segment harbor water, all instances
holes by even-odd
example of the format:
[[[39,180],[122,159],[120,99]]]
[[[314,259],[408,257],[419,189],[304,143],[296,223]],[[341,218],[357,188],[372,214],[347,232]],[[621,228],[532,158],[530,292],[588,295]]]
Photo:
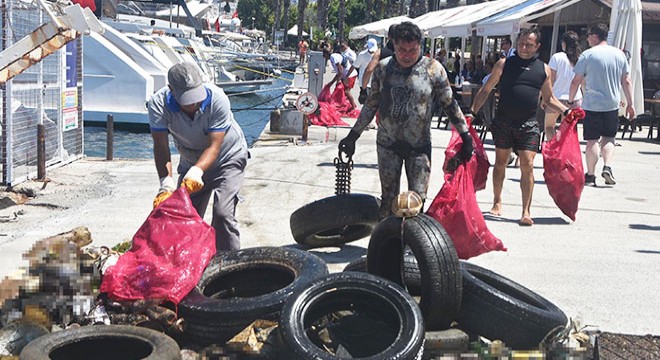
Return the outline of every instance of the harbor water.
[[[286,90],[286,86],[291,84],[292,74],[284,72],[280,78],[275,78],[272,84],[256,93],[239,95],[228,94],[233,112],[236,120],[242,129],[250,147],[259,137],[269,120],[271,111],[275,108],[280,106],[282,97]],[[151,136],[146,127],[141,131],[114,130],[114,150],[113,154],[115,158],[138,159],[148,159],[153,157],[153,146]],[[91,157],[106,157],[106,140],[107,136],[105,127],[85,126],[85,155]],[[172,152],[176,152],[172,146]]]

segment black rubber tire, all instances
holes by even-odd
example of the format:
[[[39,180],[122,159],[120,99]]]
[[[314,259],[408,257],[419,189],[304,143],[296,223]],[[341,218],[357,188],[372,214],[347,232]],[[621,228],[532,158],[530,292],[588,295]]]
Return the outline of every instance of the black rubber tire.
[[[511,349],[537,349],[544,336],[558,326],[565,326],[567,322],[567,317],[559,308],[548,300],[523,286],[511,280],[479,266],[465,262],[461,262],[463,277],[463,300],[457,326],[470,334],[478,335],[494,340],[501,340]]]
[[[369,236],[378,221],[379,215],[380,201],[374,196],[363,194],[345,194],[325,198],[306,205],[293,212],[290,218],[290,227],[294,238],[297,243],[311,247],[321,247],[338,246]]]
[[[58,331],[38,338],[29,343],[22,351],[20,355],[20,360],[110,360],[114,359],[133,360],[143,359],[148,360],[177,360],[181,359],[180,349],[175,340],[159,332],[142,327],[119,325],[96,325]]]
[[[417,262],[419,271],[420,297],[420,306],[426,325],[426,330],[442,330],[448,328],[458,315],[461,302],[462,284],[460,268],[457,254],[452,241],[439,223],[435,219],[423,214],[411,218],[403,219],[392,216],[384,219],[375,227],[368,246],[367,265],[368,272],[385,278],[398,284],[404,285],[403,270],[412,266],[403,261],[403,244],[407,245],[412,252]]]
[[[199,344],[220,344],[226,342],[257,319],[276,320],[286,300],[296,288],[307,287],[310,282],[328,273],[327,266],[323,260],[307,251],[291,248],[267,247],[257,247],[235,251],[218,253],[210,262],[197,285],[179,304],[179,315],[186,320],[185,338]]]
[[[415,301],[403,288],[389,281],[366,273],[354,272],[340,272],[318,279],[306,288],[300,288],[290,297],[282,311],[279,329],[283,344],[293,359],[340,359],[336,355],[329,353],[311,340],[307,331],[318,320],[326,315],[348,310],[364,318],[378,319],[380,324],[387,323],[383,326],[363,325],[370,333],[357,332],[353,338],[357,343],[347,345],[353,357],[365,360],[400,359],[421,359],[423,353],[424,333],[423,319],[420,310]],[[383,348],[374,348],[374,343],[385,346]],[[341,332],[345,339],[351,336]]]
[[[421,278],[419,268],[416,260],[412,252],[404,254],[403,267],[403,273],[405,286],[409,293],[414,296],[419,296],[421,293]],[[367,258],[363,257],[352,261],[347,264],[343,270],[344,271],[367,272]]]
[[[353,272],[367,272],[367,260],[366,256],[361,258],[357,259],[350,262],[344,267],[343,271],[346,272],[352,271]]]

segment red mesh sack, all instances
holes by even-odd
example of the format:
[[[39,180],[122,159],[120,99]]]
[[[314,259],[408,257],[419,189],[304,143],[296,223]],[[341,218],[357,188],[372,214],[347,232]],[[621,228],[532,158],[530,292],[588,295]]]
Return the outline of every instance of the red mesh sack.
[[[194,288],[215,252],[215,230],[198,215],[185,188],[181,187],[159,206],[154,209],[132,239],[132,248],[121,256],[115,266],[109,267],[103,277],[100,291],[107,293],[110,298],[119,301],[150,300],[170,301],[176,304]]]
[[[485,189],[486,187],[490,165],[486,152],[477,132],[470,124],[471,118],[467,117],[468,125],[470,134],[473,142],[474,152],[473,161],[468,162],[468,168],[471,174],[473,181],[474,188],[476,191]],[[463,141],[455,128],[453,128],[451,137],[445,153],[445,160],[443,166],[443,171],[447,174],[449,162],[458,152],[459,154]]]
[[[446,173],[444,185],[436,196],[427,212],[428,216],[435,218],[444,228],[454,243],[459,259],[467,259],[494,250],[507,251],[501,240],[494,236],[487,227],[485,220],[477,202],[469,167],[477,160],[473,157],[468,164],[461,165],[452,173]]]
[[[331,104],[327,102],[319,102],[319,109],[318,113],[313,113],[309,115],[309,119],[312,125],[323,126],[350,126],[349,124],[342,120],[339,114]]]
[[[577,133],[577,122],[584,117],[584,111],[579,108],[571,111],[561,124],[555,137],[543,144],[542,149],[544,172],[544,178],[550,195],[561,211],[575,222],[579,202],[585,183],[581,151]]]

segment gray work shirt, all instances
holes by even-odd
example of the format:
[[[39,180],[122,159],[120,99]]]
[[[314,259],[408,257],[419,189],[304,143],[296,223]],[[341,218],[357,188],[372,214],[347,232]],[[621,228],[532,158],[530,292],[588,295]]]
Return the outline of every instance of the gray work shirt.
[[[194,165],[204,151],[210,145],[209,134],[213,132],[226,132],[215,166],[218,166],[234,156],[247,151],[247,144],[242,130],[235,120],[231,111],[229,99],[222,89],[212,84],[205,84],[207,96],[192,119],[182,111],[168,87],[164,87],[153,95],[148,104],[149,119],[151,131],[156,132],[161,132],[169,131],[173,138],[176,147],[180,154],[182,163],[186,168]]]

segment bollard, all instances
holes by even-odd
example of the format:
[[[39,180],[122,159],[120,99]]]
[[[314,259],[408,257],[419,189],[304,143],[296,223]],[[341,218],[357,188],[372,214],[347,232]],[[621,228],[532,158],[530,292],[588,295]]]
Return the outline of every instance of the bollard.
[[[46,176],[46,168],[45,164],[46,160],[45,137],[45,124],[38,124],[37,127],[37,176],[38,180],[44,180]]]
[[[106,160],[110,160],[109,161],[113,160],[113,151],[114,129],[114,119],[112,114],[108,114],[110,115],[107,115],[106,130],[107,134],[106,156]]]

